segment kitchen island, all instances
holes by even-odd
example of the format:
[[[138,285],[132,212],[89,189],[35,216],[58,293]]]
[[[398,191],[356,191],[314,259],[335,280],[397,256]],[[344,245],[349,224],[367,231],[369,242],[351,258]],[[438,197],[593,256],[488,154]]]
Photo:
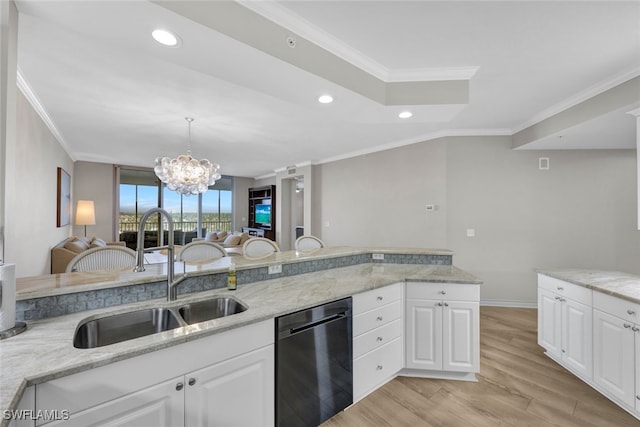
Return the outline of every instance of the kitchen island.
[[[228,291],[224,288],[184,294],[174,302],[156,299],[86,311],[29,322],[27,332],[0,343],[0,402],[2,410],[14,410],[24,391],[28,387],[200,339],[267,320],[296,311],[400,282],[423,282],[480,285],[480,279],[451,265],[439,265],[415,263],[396,263],[364,262],[342,267],[336,260],[346,256],[371,257],[371,253],[382,253],[392,260],[396,254],[424,256],[452,255],[449,251],[439,250],[329,248],[309,253],[283,252],[258,261],[233,258],[239,273],[244,269],[267,268],[270,264],[286,266],[309,261],[326,263],[321,270],[240,284],[236,291]],[[152,335],[93,349],[78,349],[73,347],[73,335],[81,320],[152,307],[164,307],[219,296],[229,295],[247,305],[248,309],[244,312]],[[60,287],[60,277],[52,276],[48,283],[45,279],[36,280],[38,286],[29,288],[25,286],[19,298],[34,298],[68,294],[72,288],[83,292],[129,285],[133,283],[158,281],[164,272],[161,266],[155,266],[158,270],[149,269],[143,273],[117,272],[105,273],[109,279],[102,282],[94,277],[85,281],[81,280],[84,273]],[[205,276],[213,272],[224,273],[230,260],[225,258],[212,266],[189,266],[188,271],[195,276]],[[2,419],[2,425],[8,425],[8,420]],[[183,271],[181,265],[176,271]]]
[[[640,276],[614,271],[575,269],[538,269],[538,343],[546,350],[545,354],[640,420]]]

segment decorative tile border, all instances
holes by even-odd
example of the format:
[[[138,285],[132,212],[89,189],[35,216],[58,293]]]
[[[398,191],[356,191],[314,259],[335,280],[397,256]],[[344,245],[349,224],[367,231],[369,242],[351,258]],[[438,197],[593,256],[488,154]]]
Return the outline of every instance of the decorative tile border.
[[[118,287],[17,301],[16,306],[16,320],[21,321],[32,321],[101,308],[161,298],[166,298],[166,280],[152,283],[131,285]],[[370,263],[416,264],[435,265],[452,265],[452,255],[396,254],[385,254],[383,260],[373,260],[370,253],[337,257],[282,264],[282,273],[274,274],[268,274],[268,267],[262,267],[237,271],[237,284],[244,284],[349,266]],[[227,279],[227,272],[206,275],[189,277],[179,284],[177,289],[179,295],[218,289],[226,287]]]

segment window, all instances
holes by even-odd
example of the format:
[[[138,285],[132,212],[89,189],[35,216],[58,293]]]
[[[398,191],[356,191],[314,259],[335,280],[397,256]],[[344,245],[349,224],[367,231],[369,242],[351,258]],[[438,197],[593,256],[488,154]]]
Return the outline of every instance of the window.
[[[118,190],[119,194],[119,215],[118,222],[119,240],[125,242],[128,247],[135,249],[137,245],[137,232],[141,218],[150,208],[161,207],[169,213],[173,220],[175,244],[185,244],[191,242],[194,237],[204,237],[206,232],[220,230],[231,231],[233,227],[232,199],[233,177],[223,177],[205,193],[195,196],[184,196],[168,189],[161,183],[152,170],[132,169],[119,166],[118,171],[120,181]],[[145,227],[145,248],[158,245],[158,217],[150,217]],[[162,227],[165,231],[164,242],[168,238],[166,224]]]

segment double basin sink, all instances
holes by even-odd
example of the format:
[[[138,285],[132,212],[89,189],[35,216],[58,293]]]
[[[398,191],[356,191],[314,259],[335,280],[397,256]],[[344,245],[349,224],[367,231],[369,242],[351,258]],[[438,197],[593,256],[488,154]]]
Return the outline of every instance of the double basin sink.
[[[100,347],[194,324],[239,313],[247,310],[247,306],[234,298],[228,297],[215,297],[206,300],[184,304],[176,307],[162,307],[143,309],[104,317],[95,319],[82,321],[79,325],[74,335],[74,347],[83,349]]]

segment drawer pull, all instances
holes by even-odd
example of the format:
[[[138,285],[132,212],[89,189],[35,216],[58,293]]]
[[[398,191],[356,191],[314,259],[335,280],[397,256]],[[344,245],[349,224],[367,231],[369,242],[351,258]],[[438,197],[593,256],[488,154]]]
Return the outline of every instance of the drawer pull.
[[[378,301],[382,301],[383,300],[383,296],[378,296],[377,299]]]
[[[633,328],[632,326],[632,330],[635,332],[636,332],[640,331],[640,328],[634,326]]]
[[[383,366],[381,365],[377,365],[376,370],[377,370],[379,371],[383,369]]]
[[[191,387],[192,386],[196,384],[196,379],[194,378],[190,378],[188,383]]]
[[[628,329],[631,328],[631,325],[626,323],[624,323],[623,327]]]
[[[377,339],[378,343],[379,342],[383,341],[383,337],[378,336]]]
[[[561,297],[557,296],[556,295],[555,300],[560,301],[561,299]]]
[[[441,295],[446,295],[446,291],[443,290],[439,292]]]
[[[177,391],[181,391],[184,387],[184,384],[181,382],[180,382],[176,384],[176,389]]]
[[[629,309],[628,311],[627,309],[627,314],[630,315],[634,315],[637,313],[633,310]]]
[[[636,399],[640,400],[640,395],[638,395],[637,394]]]
[[[440,306],[440,307],[444,305],[440,302],[436,304],[438,305],[436,306]]]
[[[382,316],[378,316],[377,319],[377,321],[382,321],[383,319],[383,317]]]
[[[565,289],[562,287],[558,286],[557,289],[558,291],[562,291]]]

